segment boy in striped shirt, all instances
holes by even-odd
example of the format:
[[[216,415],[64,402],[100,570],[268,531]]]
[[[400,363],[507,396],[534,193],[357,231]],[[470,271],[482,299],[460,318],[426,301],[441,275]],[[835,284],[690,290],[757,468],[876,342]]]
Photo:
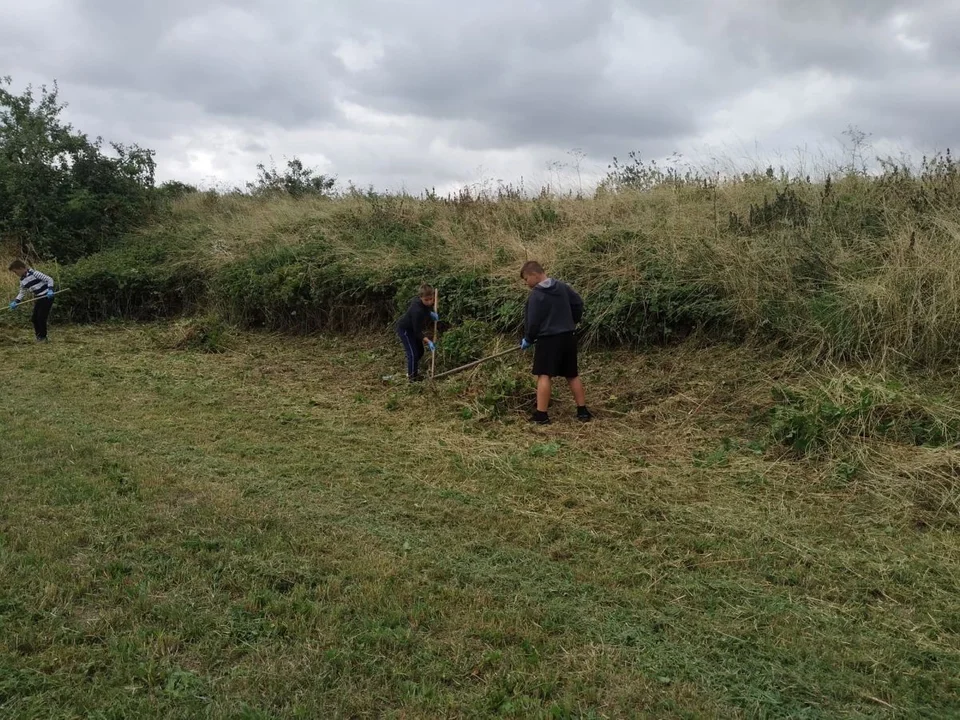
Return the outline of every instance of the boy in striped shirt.
[[[32,292],[35,298],[32,319],[37,341],[42,342],[47,342],[47,321],[53,304],[54,288],[54,280],[43,273],[28,267],[23,261],[15,260],[8,268],[20,278],[20,291],[16,297],[10,304],[10,309],[15,309],[28,291]]]

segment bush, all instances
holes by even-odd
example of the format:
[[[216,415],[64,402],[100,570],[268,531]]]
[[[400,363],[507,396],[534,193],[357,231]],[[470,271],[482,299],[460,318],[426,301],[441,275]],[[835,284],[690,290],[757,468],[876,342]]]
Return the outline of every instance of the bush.
[[[439,357],[443,362],[446,370],[481,359],[484,355],[494,336],[493,330],[487,323],[471,319],[466,319],[455,327],[444,332],[439,341],[438,347]]]
[[[377,279],[370,270],[348,264],[332,255],[327,245],[321,240],[293,247],[278,246],[259,251],[222,267],[213,279],[217,300],[227,318],[246,326],[305,332],[316,330],[352,330],[389,323],[396,311],[394,287]]]
[[[167,245],[127,246],[94,254],[63,268],[62,287],[70,289],[60,297],[60,306],[71,321],[78,322],[93,322],[117,318],[145,321],[171,317],[192,311],[199,307],[205,296],[208,279],[205,271],[196,264],[182,258],[174,247]]]
[[[602,282],[583,294],[585,309],[582,325],[586,343],[598,343],[604,345],[648,346],[685,338],[697,330],[727,331],[728,338],[738,323],[731,303],[721,298],[717,290],[692,281],[684,282],[660,274],[654,269],[648,269],[641,280],[610,279]]]
[[[93,141],[60,120],[64,106],[59,102],[56,84],[52,90],[42,87],[39,98],[29,86],[20,96],[10,92],[11,78],[0,78],[0,233],[17,239],[20,254],[71,262],[91,252],[103,249],[142,220],[153,207],[154,163],[152,150],[112,143],[110,155],[105,154],[100,138]]]
[[[436,288],[439,296],[439,313],[443,319],[451,319],[458,323],[468,319],[478,320],[487,323],[497,332],[519,332],[522,328],[525,290],[500,278],[489,277],[476,272],[458,272],[446,267],[426,267],[412,265],[398,268],[393,275],[397,288],[396,301],[398,308],[405,308],[422,282],[428,282]]]

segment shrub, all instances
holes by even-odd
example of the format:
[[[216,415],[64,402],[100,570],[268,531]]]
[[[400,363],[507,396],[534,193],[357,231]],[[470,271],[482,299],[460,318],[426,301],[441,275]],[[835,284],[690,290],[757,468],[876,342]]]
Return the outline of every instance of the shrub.
[[[208,278],[206,272],[198,265],[182,258],[174,246],[157,244],[126,246],[93,254],[63,268],[62,287],[70,289],[60,297],[60,306],[70,320],[77,322],[93,322],[117,318],[145,321],[176,316],[198,308],[205,296]]]
[[[620,278],[605,280],[583,294],[585,309],[582,325],[586,342],[613,345],[647,346],[685,338],[695,331],[703,329],[730,330],[738,325],[731,303],[723,299],[716,290],[696,282],[681,282],[667,275],[659,275],[657,270],[649,269],[642,280],[624,280]]]
[[[92,141],[59,118],[65,106],[59,102],[56,84],[51,90],[42,87],[38,98],[30,86],[18,96],[9,91],[12,79],[0,77],[0,233],[17,239],[20,253],[69,262],[103,248],[141,221],[153,207],[154,163],[152,150],[112,143],[110,153],[105,153],[100,138]]]
[[[396,311],[394,300],[395,290],[390,284],[379,281],[369,269],[349,264],[335,257],[322,240],[296,246],[277,246],[261,250],[224,266],[216,273],[214,284],[218,301],[226,317],[243,325],[304,332],[323,329],[351,330],[389,322]]]
[[[439,356],[447,370],[483,358],[494,336],[492,328],[486,323],[471,319],[467,319],[451,329],[446,331],[441,335],[438,346]]]
[[[439,312],[442,318],[453,320],[458,323],[468,319],[479,320],[489,324],[496,332],[519,332],[522,327],[524,300],[524,289],[518,285],[512,285],[504,279],[491,277],[475,272],[458,272],[446,267],[405,266],[397,269],[393,274],[393,282],[397,285],[396,301],[398,308],[405,308],[421,283],[428,282],[436,288],[439,296]]]

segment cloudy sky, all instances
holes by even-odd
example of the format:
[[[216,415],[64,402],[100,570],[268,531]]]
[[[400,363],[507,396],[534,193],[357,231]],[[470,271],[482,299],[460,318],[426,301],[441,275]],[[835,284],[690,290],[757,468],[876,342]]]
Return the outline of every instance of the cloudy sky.
[[[69,120],[88,134],[156,149],[159,177],[213,185],[254,179],[256,163],[296,157],[341,181],[418,193],[429,186],[441,191],[488,180],[571,186],[578,163],[584,184],[603,173],[611,159],[636,149],[645,159],[681,152],[688,162],[750,165],[774,157],[788,164],[843,154],[844,130],[852,125],[870,133],[871,154],[922,153],[957,145],[960,125],[960,0],[487,0],[462,4],[441,0],[0,0],[0,76],[11,75],[16,88],[58,81]]]

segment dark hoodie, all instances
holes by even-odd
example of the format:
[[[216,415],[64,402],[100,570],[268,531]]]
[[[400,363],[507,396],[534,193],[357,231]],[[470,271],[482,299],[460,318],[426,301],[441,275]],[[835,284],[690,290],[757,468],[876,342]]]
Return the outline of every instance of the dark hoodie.
[[[581,297],[568,285],[551,277],[533,288],[528,296],[525,315],[525,338],[532,343],[539,337],[551,336],[575,331],[576,325],[582,318],[584,305]]]
[[[397,330],[404,330],[413,335],[415,339],[422,342],[425,330],[430,318],[430,313],[433,307],[425,305],[419,297],[415,297],[411,301],[406,313],[399,320],[396,326]]]

